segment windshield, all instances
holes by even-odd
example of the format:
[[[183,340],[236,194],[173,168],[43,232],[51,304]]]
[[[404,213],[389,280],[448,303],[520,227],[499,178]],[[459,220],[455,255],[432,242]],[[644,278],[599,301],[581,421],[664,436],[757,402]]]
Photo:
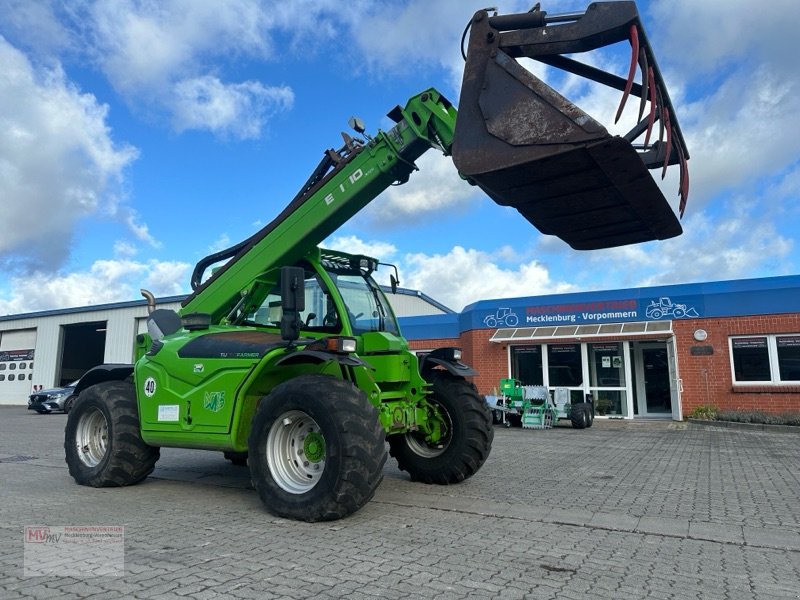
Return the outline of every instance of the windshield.
[[[341,331],[341,325],[335,305],[324,283],[316,273],[306,266],[305,285],[305,309],[298,314],[303,323],[303,330],[320,331],[328,333],[337,333]],[[280,285],[276,285],[256,311],[246,316],[244,324],[280,327],[282,308],[280,292]]]
[[[340,291],[348,312],[354,335],[374,331],[383,331],[399,335],[399,329],[393,314],[384,295],[371,278],[366,278],[360,274],[344,274],[330,273]]]
[[[359,269],[341,265],[336,265],[326,270],[339,290],[347,311],[353,335],[375,331],[383,331],[399,335],[399,328],[388,302],[380,289],[370,277],[364,275]],[[303,323],[303,330],[330,333],[339,333],[343,328],[333,299],[323,279],[311,269],[310,265],[303,265],[306,270],[305,283],[305,307],[299,316]],[[276,285],[258,309],[245,317],[243,324],[279,327],[282,314],[280,286]]]

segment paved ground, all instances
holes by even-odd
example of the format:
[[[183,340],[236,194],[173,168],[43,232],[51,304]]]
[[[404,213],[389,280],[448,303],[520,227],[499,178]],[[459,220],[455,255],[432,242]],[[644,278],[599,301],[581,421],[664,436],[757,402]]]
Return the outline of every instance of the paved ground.
[[[218,453],[164,449],[154,475],[142,484],[125,489],[99,490],[75,485],[65,469],[62,442],[65,415],[37,415],[16,407],[0,407],[0,598],[371,598],[504,598],[747,599],[800,598],[800,435],[692,428],[682,424],[597,422],[591,430],[577,431],[564,426],[547,431],[497,429],[493,452],[482,471],[460,486],[435,487],[412,483],[391,463],[375,499],[353,517],[333,523],[309,524],[277,519],[263,510],[244,469],[226,463]],[[23,577],[24,525],[124,525],[125,529],[124,575],[117,577]]]

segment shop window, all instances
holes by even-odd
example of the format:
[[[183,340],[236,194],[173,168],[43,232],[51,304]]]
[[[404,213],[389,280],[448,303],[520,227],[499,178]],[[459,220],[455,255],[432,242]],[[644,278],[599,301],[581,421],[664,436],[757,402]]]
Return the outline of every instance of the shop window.
[[[583,381],[582,368],[581,348],[580,344],[550,344],[547,346],[548,358],[549,387],[574,387],[581,386]]]
[[[800,381],[800,336],[776,336],[776,344],[778,369],[781,381]]]
[[[512,363],[512,376],[520,381],[524,385],[543,385],[542,352],[542,348],[539,344],[534,346],[529,346],[513,347],[511,351]]]
[[[774,335],[735,337],[730,339],[731,358],[734,383],[749,384],[776,384],[800,381],[800,335]]]
[[[626,387],[624,357],[622,343],[588,343],[590,374],[590,386],[595,387]]]

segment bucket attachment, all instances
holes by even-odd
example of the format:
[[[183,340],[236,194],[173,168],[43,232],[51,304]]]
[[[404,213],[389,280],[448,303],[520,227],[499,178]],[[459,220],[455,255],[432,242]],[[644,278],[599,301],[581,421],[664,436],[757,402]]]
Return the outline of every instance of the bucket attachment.
[[[472,21],[452,152],[457,170],[499,204],[514,207],[543,233],[557,236],[578,250],[600,249],[678,236],[683,228],[647,169],[660,169],[663,177],[668,165],[680,164],[680,212],[682,217],[688,195],[688,151],[666,89],[634,2],[597,2],[582,13],[549,16],[537,7],[529,13],[490,16],[486,10],[476,12]],[[620,90],[623,95],[615,116],[618,121],[630,96],[638,97],[638,123],[624,136],[612,136],[604,126],[531,73],[515,59],[527,57]],[[597,49],[626,40],[631,44],[631,61],[627,79],[563,56]],[[641,83],[634,83],[638,66]]]

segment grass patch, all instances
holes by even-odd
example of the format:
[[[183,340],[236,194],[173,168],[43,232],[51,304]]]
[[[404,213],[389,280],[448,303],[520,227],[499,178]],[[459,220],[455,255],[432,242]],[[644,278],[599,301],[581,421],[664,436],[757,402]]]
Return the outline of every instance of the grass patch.
[[[703,405],[695,408],[689,413],[689,418],[705,420],[711,420],[744,423],[800,426],[800,412],[776,414],[769,413],[757,410],[723,410],[711,405]]]

